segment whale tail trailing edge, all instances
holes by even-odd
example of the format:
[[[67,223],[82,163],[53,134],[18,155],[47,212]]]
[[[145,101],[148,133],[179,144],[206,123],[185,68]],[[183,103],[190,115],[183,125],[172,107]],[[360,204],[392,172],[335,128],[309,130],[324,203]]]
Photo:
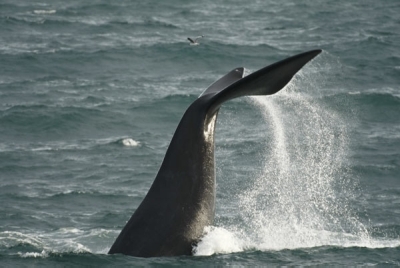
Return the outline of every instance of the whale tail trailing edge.
[[[298,54],[263,68],[231,84],[222,90],[219,91],[213,90],[213,86],[217,84],[221,79],[216,82],[207,89],[201,96],[207,94],[214,93],[213,97],[210,100],[209,113],[213,114],[217,112],[222,103],[231,99],[243,96],[260,95],[271,95],[276,93],[286,86],[287,84],[300,69],[307,63],[323,51],[319,49]],[[227,76],[233,72],[239,70],[243,71],[241,67],[229,72]],[[218,87],[214,87],[221,89],[221,85]]]

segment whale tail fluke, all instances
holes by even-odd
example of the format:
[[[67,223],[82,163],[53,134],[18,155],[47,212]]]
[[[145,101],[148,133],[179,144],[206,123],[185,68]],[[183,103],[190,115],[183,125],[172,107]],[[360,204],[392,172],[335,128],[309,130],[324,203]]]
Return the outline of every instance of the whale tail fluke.
[[[200,238],[203,233],[204,227],[213,223],[215,212],[215,186],[214,133],[218,110],[222,103],[231,99],[248,95],[271,95],[282,89],[303,66],[321,52],[321,50],[314,50],[305,53],[299,54],[268,66],[243,78],[244,68],[236,68],[218,80],[205,90],[188,108],[182,118],[171,141],[159,171],[149,191],[121,232],[110,249],[109,254],[120,253],[133,256],[146,257],[188,255],[192,253],[192,247]]]
[[[234,82],[218,92],[209,89],[214,85],[221,81],[224,77],[216,82],[201,95],[213,93],[214,95],[210,101],[210,112],[213,113],[218,110],[222,103],[231,99],[243,96],[260,95],[268,95],[275,94],[287,85],[287,84],[300,69],[307,63],[323,51],[319,49],[302,53],[288,58],[263,68],[245,77]],[[233,72],[237,72],[238,73],[243,72],[242,68],[237,68],[230,72],[227,76]],[[221,89],[223,87],[219,86],[217,88]]]

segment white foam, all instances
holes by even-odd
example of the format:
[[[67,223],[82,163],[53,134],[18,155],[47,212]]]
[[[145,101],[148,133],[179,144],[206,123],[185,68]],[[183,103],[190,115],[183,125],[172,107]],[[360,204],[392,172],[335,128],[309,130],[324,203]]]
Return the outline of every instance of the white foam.
[[[55,14],[56,12],[56,10],[34,10],[33,13],[36,14]]]
[[[38,248],[39,247],[43,244],[42,240],[36,235],[30,234],[25,234],[21,232],[11,231],[5,231],[0,233],[0,245],[5,245],[3,246],[10,247],[19,244],[26,244],[31,245]]]
[[[53,148],[49,146],[43,146],[45,147],[41,147],[30,149],[33,151],[49,151],[53,150]]]
[[[19,255],[23,258],[45,258],[49,256],[48,251],[47,253],[44,249],[42,252],[25,252],[27,253],[18,252],[18,256]]]
[[[126,138],[122,140],[122,143],[124,146],[133,147],[139,146],[140,143],[139,142],[134,140],[130,138]]]
[[[193,250],[195,256],[210,256],[214,254],[226,254],[246,251],[247,250],[272,251],[278,251],[287,249],[312,248],[326,246],[331,246],[347,248],[350,247],[381,248],[395,248],[400,246],[400,239],[373,239],[360,235],[356,235],[348,233],[338,232],[333,232],[322,230],[316,230],[299,227],[293,228],[274,226],[271,233],[268,227],[263,229],[245,231],[236,229],[229,230],[223,227],[205,227],[204,236],[198,244]]]
[[[233,233],[221,227],[214,227],[206,226],[204,232],[204,236],[198,244],[193,250],[194,251],[194,255],[199,256],[209,256],[218,253],[231,253],[243,251],[244,247],[243,242]]]
[[[83,232],[82,230],[75,228],[63,228],[59,229],[60,233],[65,234],[82,234]]]
[[[8,143],[0,143],[0,152],[17,151],[29,151],[36,152],[47,151],[70,150],[85,150],[94,146],[99,145],[107,145],[111,143],[121,143],[125,146],[130,147],[135,147],[140,146],[140,142],[130,138],[120,137],[109,137],[111,138],[99,139],[78,140],[74,141],[54,141],[35,143],[16,143],[12,144]]]
[[[73,246],[73,252],[76,253],[92,253],[92,251],[87,247],[82,244],[74,242],[74,243],[70,244]]]

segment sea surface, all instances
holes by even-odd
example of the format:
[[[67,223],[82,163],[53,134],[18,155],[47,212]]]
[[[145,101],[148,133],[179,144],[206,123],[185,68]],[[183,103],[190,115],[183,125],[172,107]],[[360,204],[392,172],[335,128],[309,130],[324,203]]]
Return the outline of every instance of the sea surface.
[[[111,266],[300,266],[319,265],[400,266],[400,1],[336,0],[230,1],[226,0],[118,1],[94,0],[54,1],[0,0],[0,267]],[[119,233],[146,194],[156,175],[177,125],[187,107],[213,82],[236,67],[245,67],[248,74],[291,55],[318,48],[324,51],[303,68],[283,90],[272,96],[239,98],[225,103],[221,108],[216,129],[216,168],[217,178],[216,219],[214,225],[206,228],[193,256],[144,259],[107,253]],[[186,38],[204,35],[197,46],[190,46]]]

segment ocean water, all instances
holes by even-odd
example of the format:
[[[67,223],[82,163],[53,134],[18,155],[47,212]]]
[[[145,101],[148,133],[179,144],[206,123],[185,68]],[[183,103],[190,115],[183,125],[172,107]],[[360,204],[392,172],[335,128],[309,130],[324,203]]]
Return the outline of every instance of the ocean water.
[[[400,266],[400,2],[396,0],[256,1],[127,1],[22,1],[0,0],[0,266],[156,266],[234,266],[382,265]],[[322,48],[324,52],[303,68],[283,90],[274,96],[241,98],[225,103],[221,108],[216,130],[217,202],[215,224],[208,227],[193,256],[145,259],[107,253],[114,240],[146,194],[157,172],[178,122],[186,109],[208,85],[234,68],[244,66],[247,74],[281,59],[315,48]],[[186,38],[204,35],[198,46],[190,46]]]

